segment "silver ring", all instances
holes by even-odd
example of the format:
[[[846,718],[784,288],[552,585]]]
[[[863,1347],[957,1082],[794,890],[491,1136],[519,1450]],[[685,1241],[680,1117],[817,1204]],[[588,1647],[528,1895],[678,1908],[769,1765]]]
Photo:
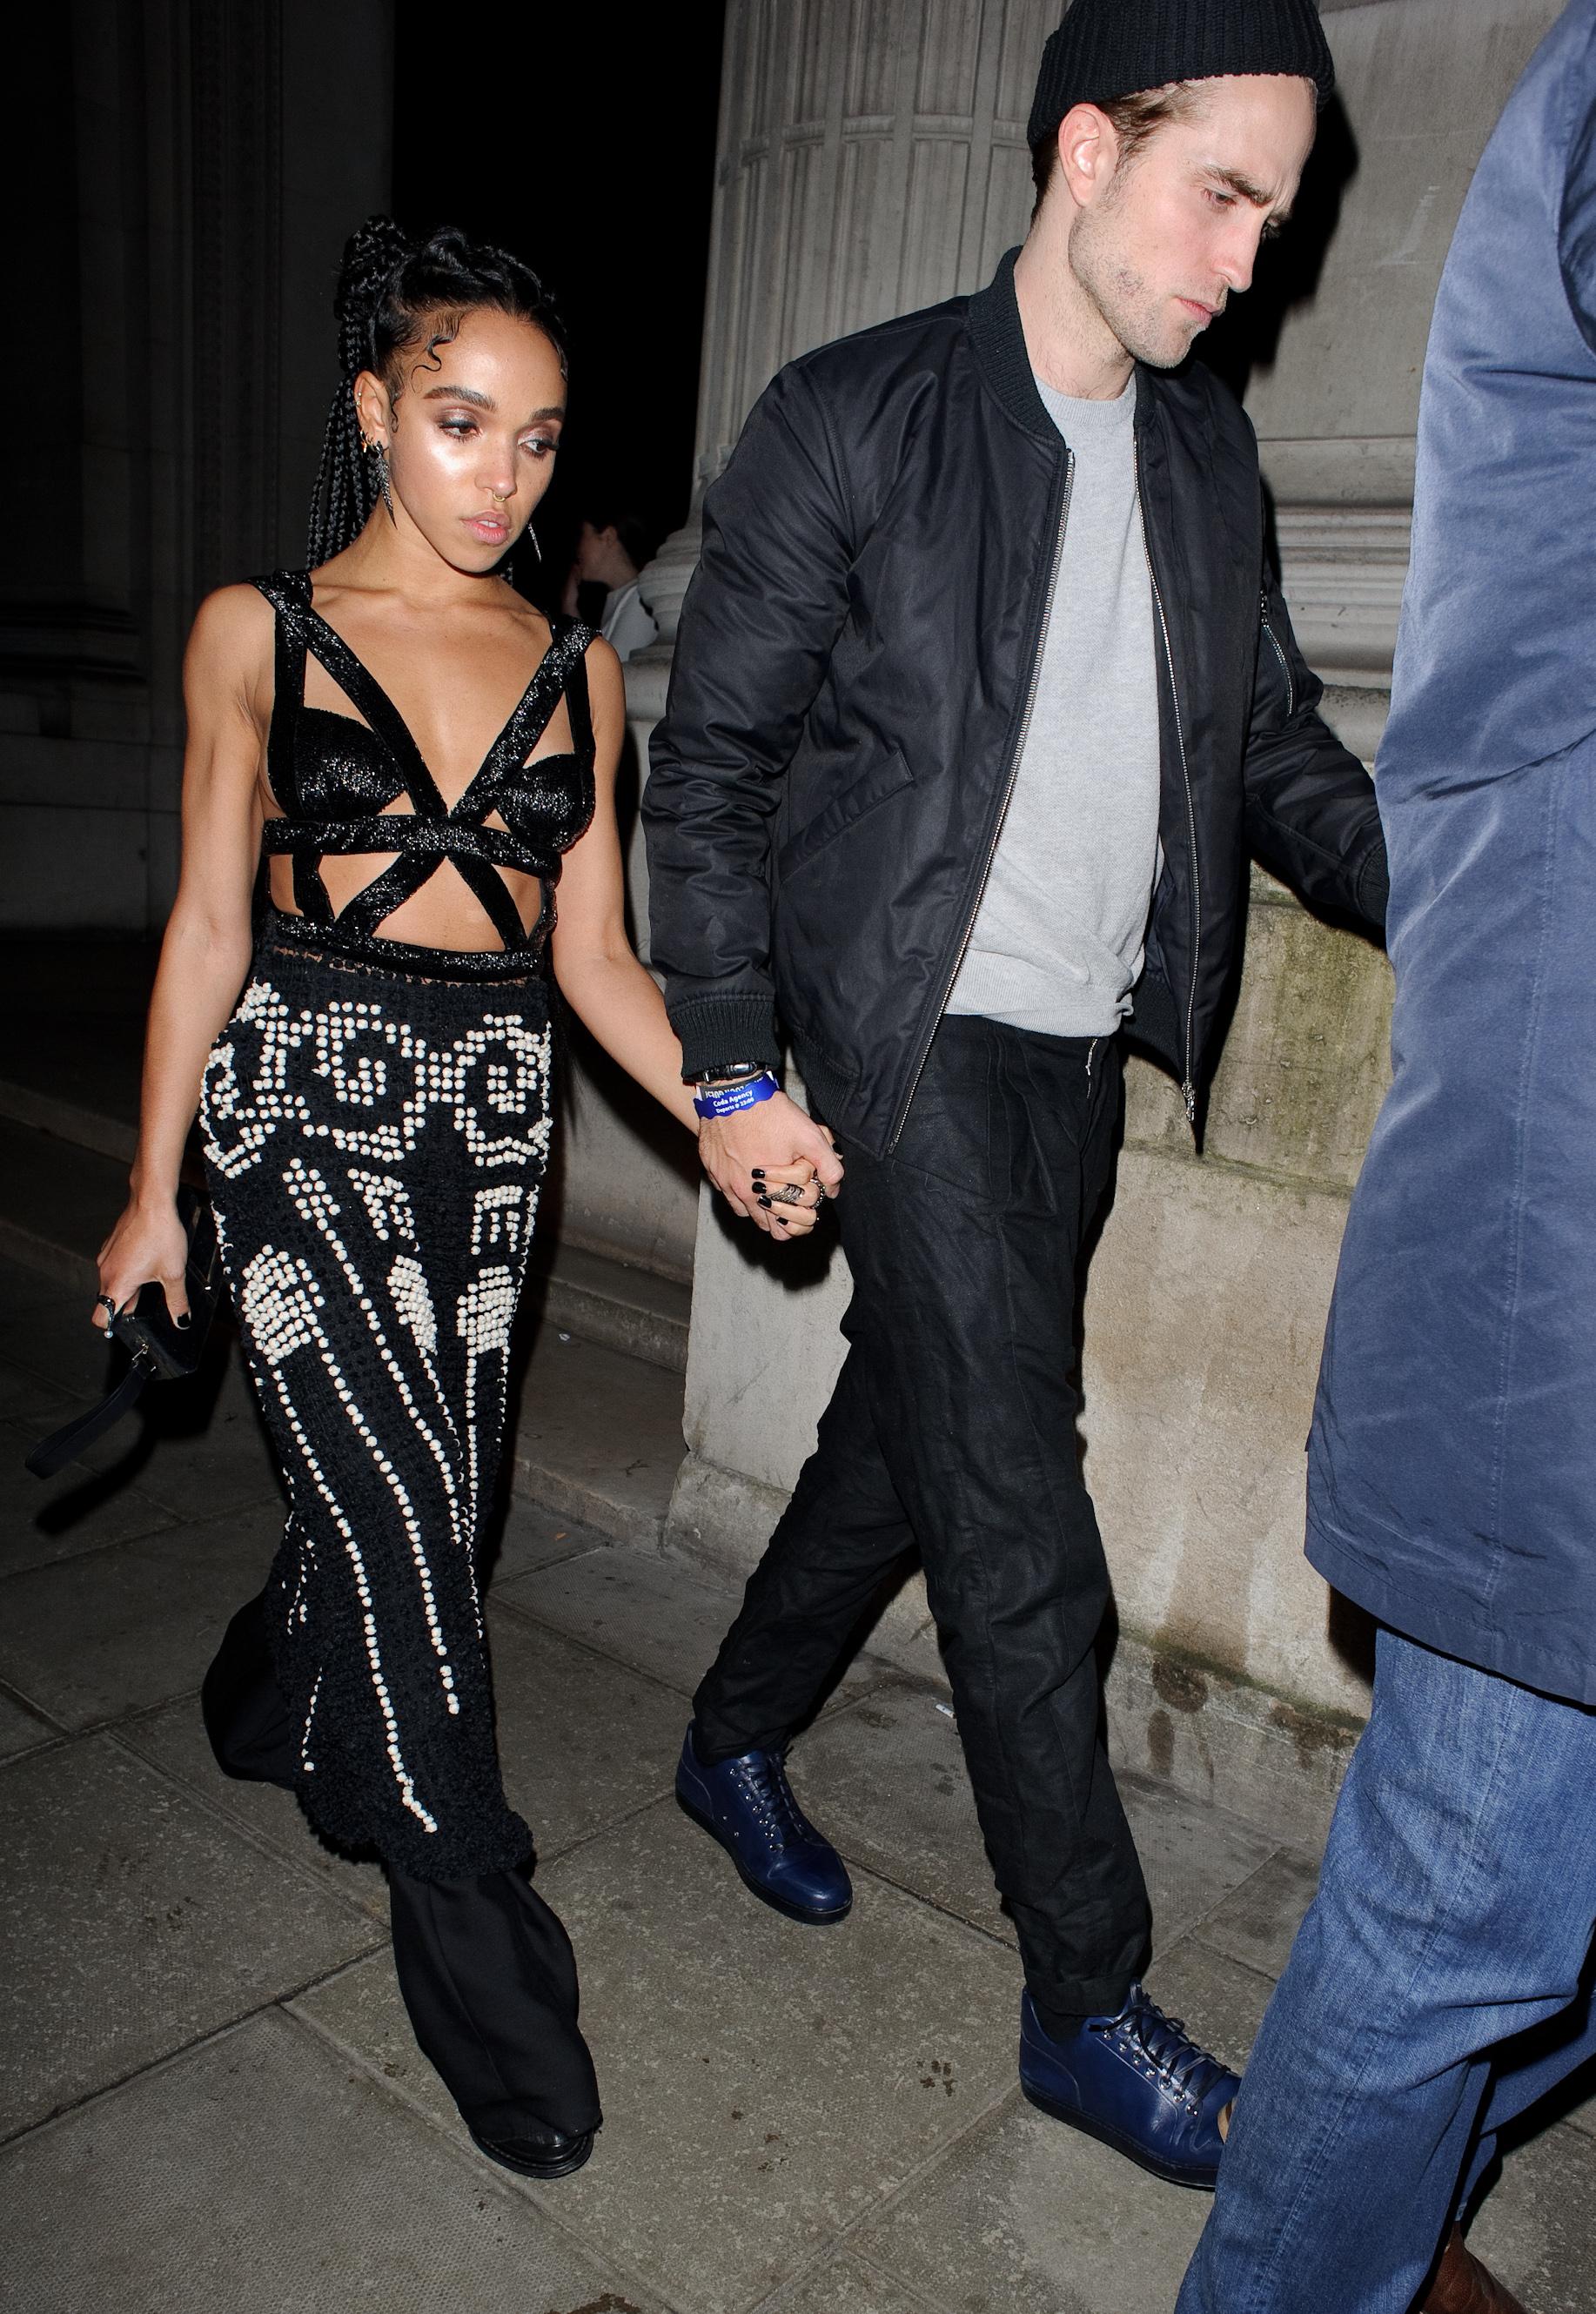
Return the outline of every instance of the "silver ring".
[[[780,1184],[770,1189],[768,1193],[772,1203],[779,1203],[789,1206],[804,1206],[806,1202],[804,1197],[802,1186],[795,1184]]]

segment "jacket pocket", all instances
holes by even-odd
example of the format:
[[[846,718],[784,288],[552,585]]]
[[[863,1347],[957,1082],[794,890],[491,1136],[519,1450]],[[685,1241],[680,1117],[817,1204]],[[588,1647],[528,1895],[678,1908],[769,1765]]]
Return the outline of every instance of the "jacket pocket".
[[[833,840],[883,801],[913,783],[913,775],[901,752],[895,750],[877,767],[838,794],[787,839],[777,852],[776,866],[779,879],[785,880],[825,849]]]

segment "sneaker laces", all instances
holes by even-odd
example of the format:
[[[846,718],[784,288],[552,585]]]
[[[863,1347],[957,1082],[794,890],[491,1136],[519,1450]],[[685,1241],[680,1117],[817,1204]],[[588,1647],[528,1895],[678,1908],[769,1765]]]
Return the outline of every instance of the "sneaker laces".
[[[819,1837],[800,1811],[785,1773],[782,1755],[766,1753],[738,1763],[737,1777],[762,1825],[776,1845],[784,1846],[790,1840],[813,1841]]]
[[[1135,1986],[1124,2010],[1107,2029],[1133,2041],[1176,2091],[1198,2105],[1230,2069],[1192,2040],[1182,2019],[1163,2013],[1140,1986]]]

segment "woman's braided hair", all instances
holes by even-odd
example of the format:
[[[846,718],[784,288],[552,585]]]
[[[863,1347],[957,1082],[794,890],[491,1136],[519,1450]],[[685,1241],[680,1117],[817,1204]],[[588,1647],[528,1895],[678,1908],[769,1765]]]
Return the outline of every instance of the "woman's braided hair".
[[[393,402],[402,391],[406,353],[436,362],[436,348],[454,339],[466,314],[488,308],[534,324],[549,338],[566,369],[566,337],[557,310],[538,276],[508,252],[446,226],[414,241],[387,216],[372,216],[358,228],[346,246],[333,306],[339,327],[339,384],[333,396],[313,497],[308,552],[310,567],[317,567],[350,543],[368,520],[379,495],[375,460],[366,456],[352,390],[357,375],[367,369],[381,378]]]

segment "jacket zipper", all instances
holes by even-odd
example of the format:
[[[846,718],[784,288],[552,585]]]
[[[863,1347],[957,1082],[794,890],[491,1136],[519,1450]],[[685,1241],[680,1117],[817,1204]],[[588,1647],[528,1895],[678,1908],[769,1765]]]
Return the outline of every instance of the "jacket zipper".
[[[1142,526],[1143,547],[1174,705],[1177,744],[1186,804],[1192,877],[1192,955],[1185,1031],[1185,1070],[1181,1091],[1188,1125],[1195,1128],[1196,1104],[1193,1055],[1195,1000],[1200,957],[1202,909],[1195,805],[1184,735],[1179,693],[1169,632],[1161,593],[1148,543],[1144,517]],[[1142,498],[1140,473],[1140,441],[1137,437],[1134,453],[1139,505]]]
[[[1069,517],[1075,469],[1074,453],[1067,451],[1065,486],[1041,622],[1020,727],[1010,759],[998,815],[992,829],[981,879],[948,976],[888,1143],[889,1155],[900,1139],[939,1025],[964,962],[978,916],[1009,809],[1031,720],[1046,639],[1050,625]]]
[[[1267,589],[1260,591],[1261,617],[1262,626],[1280,662],[1286,685],[1288,721],[1294,713],[1294,685],[1287,657],[1274,630],[1270,619]]]

